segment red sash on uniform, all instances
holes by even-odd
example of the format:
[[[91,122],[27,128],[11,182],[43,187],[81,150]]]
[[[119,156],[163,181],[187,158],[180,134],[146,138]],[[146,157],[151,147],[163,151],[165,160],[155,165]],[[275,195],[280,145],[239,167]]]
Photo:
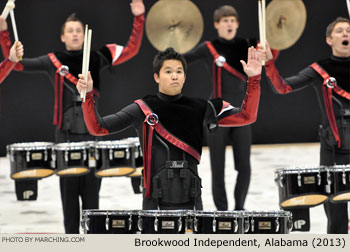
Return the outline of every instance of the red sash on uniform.
[[[144,183],[146,190],[145,197],[150,197],[151,169],[151,154],[153,135],[154,130],[162,137],[170,143],[194,157],[200,163],[200,154],[194,149],[190,146],[179,139],[166,130],[158,121],[158,116],[152,112],[152,111],[148,106],[143,100],[139,99],[134,102],[139,105],[139,106],[145,115],[146,116],[143,125],[143,148],[144,156],[143,154],[144,162]],[[148,126],[148,136],[147,133],[147,124]]]
[[[54,53],[49,53],[48,56],[51,61],[56,68],[55,81],[55,96],[54,115],[53,124],[58,126],[59,130],[61,128],[62,124],[62,106],[63,92],[63,88],[64,78],[65,78],[69,81],[75,85],[77,85],[78,81],[78,79],[70,73],[68,72],[69,73],[60,74],[60,70],[62,69],[62,65],[60,61],[57,58]],[[94,94],[98,96],[98,91],[94,89]]]
[[[214,57],[213,66],[213,98],[219,98],[222,96],[221,91],[221,72],[222,67],[230,73],[240,79],[245,83],[246,79],[244,75],[242,74],[237,70],[232,67],[226,62],[223,63],[223,66],[217,66],[216,61],[219,57],[220,56],[210,41],[205,42],[205,43],[213,57]]]
[[[337,126],[334,114],[332,100],[332,93],[333,91],[342,97],[348,100],[350,100],[350,93],[342,89],[331,80],[329,75],[320,65],[315,62],[309,66],[314,69],[324,80],[322,89],[326,110],[327,116],[334,136],[337,143],[338,148],[342,147],[341,146],[341,143]]]

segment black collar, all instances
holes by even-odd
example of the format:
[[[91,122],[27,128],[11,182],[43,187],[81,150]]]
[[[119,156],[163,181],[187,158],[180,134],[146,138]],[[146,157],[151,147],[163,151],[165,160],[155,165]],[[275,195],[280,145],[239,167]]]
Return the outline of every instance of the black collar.
[[[174,96],[167,95],[163,93],[160,92],[157,94],[158,98],[159,98],[164,101],[169,102],[171,102],[179,100],[183,95],[183,94],[174,95]]]

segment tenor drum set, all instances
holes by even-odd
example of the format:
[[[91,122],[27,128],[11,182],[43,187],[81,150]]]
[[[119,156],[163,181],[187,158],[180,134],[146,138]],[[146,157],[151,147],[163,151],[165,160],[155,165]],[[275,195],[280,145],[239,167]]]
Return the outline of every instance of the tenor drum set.
[[[111,141],[91,141],[62,143],[56,144],[48,142],[38,142],[18,143],[12,144],[7,146],[7,154],[10,160],[11,174],[11,178],[15,180],[42,179],[54,174],[62,177],[79,176],[87,174],[93,170],[96,176],[101,178],[106,177],[131,176],[136,177],[141,175],[143,167],[143,162],[142,151],[137,137]]]

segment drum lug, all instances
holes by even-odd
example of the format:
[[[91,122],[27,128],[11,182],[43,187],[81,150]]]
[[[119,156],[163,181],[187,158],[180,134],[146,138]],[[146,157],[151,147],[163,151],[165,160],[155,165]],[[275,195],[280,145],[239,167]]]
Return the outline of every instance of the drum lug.
[[[86,161],[87,159],[87,152],[85,148],[83,151],[83,160]]]
[[[317,175],[318,186],[322,185],[321,184],[321,175],[319,171]]]
[[[132,228],[132,216],[131,214],[128,220],[128,230],[130,231]]]
[[[194,228],[194,230],[197,234],[198,230],[198,218],[197,220],[196,216],[194,216],[193,224]]]
[[[178,222],[178,230],[179,234],[182,228],[182,222],[181,217],[179,217]]]
[[[250,228],[253,233],[254,231],[254,224],[255,222],[253,218],[251,220],[251,228]]]
[[[237,218],[235,218],[234,223],[234,232],[235,234],[238,230],[238,223]]]
[[[293,224],[292,217],[289,217],[288,220],[288,228],[289,232],[291,232],[293,228]]]
[[[245,219],[244,220],[244,232],[247,233],[248,232],[250,227],[249,222],[249,218]]]
[[[278,233],[280,228],[279,218],[277,217],[275,221],[275,223],[276,227],[275,232]]]
[[[47,161],[48,159],[48,153],[46,149],[44,152],[44,161]]]
[[[69,151],[65,151],[65,156],[64,154],[65,158],[65,161],[68,162],[69,161],[68,152]]]
[[[139,156],[139,151],[137,147],[135,147],[134,154],[135,154],[135,158],[138,158]]]
[[[217,220],[216,222],[215,215],[212,223],[212,228],[214,233],[216,233],[216,224]]]
[[[126,159],[130,159],[130,153],[129,149],[127,149],[125,150],[126,154]]]
[[[298,186],[301,187],[301,177],[300,173],[298,173],[297,180]]]
[[[332,182],[330,171],[327,169],[327,183],[329,186]]]
[[[54,161],[56,161],[56,155],[55,151],[52,151],[51,155],[51,159]]]
[[[12,150],[10,153],[10,158],[11,162],[14,162],[14,153]]]
[[[97,149],[95,149],[95,153],[94,153],[95,155],[95,159],[98,160],[99,160],[99,150]]]
[[[26,151],[26,161],[29,162],[30,162],[30,152],[28,151]]]
[[[142,216],[138,216],[137,226],[138,226],[139,231],[141,231],[142,233],[143,229],[143,221],[141,217]]]
[[[109,159],[112,160],[113,160],[113,151],[111,148],[109,151]]]
[[[109,229],[109,220],[108,211],[107,213],[105,223],[105,227],[108,232]]]
[[[87,216],[85,219],[85,230],[89,231],[89,222],[90,220]]]
[[[158,219],[159,218],[155,217],[154,226],[154,231],[157,232],[158,232]]]
[[[283,177],[281,174],[281,178],[280,176],[278,183],[279,181],[279,185],[282,189],[284,187],[283,182]]]
[[[342,181],[345,186],[346,184],[346,176],[345,169],[342,174]]]

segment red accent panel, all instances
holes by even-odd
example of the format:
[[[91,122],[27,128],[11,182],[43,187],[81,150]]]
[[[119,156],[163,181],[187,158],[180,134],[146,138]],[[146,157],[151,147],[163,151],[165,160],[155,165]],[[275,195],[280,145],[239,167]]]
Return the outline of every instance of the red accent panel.
[[[8,59],[6,59],[0,63],[0,85],[3,81],[9,74],[14,67],[15,65],[16,64],[12,62]]]
[[[292,91],[292,87],[286,84],[284,80],[281,77],[277,69],[274,64],[274,60],[270,60],[265,63],[265,68],[266,74],[271,81],[276,91],[280,94],[286,94]]]
[[[131,34],[129,38],[129,41],[127,46],[123,48],[122,52],[118,59],[112,64],[114,65],[118,65],[130,59],[135,56],[138,52],[140,48],[142,40],[143,34],[143,30],[145,19],[145,18],[144,14],[134,17],[133,29]]]
[[[261,75],[256,75],[258,76],[249,77],[248,82],[248,87],[245,99],[244,99],[242,107],[242,112],[228,116],[219,120],[219,126],[226,127],[238,126],[247,125],[252,123],[256,121],[257,117],[258,110],[260,97],[260,83]],[[222,105],[225,106],[225,103]]]
[[[109,131],[101,126],[98,121],[97,117],[95,113],[94,105],[93,92],[88,92],[86,95],[86,99],[84,103],[82,103],[82,108],[84,116],[85,123],[91,135],[100,136],[108,135]]]
[[[0,43],[4,58],[8,58],[9,56],[10,51],[11,47],[11,42],[10,35],[8,31],[9,30],[5,30],[0,32]]]

